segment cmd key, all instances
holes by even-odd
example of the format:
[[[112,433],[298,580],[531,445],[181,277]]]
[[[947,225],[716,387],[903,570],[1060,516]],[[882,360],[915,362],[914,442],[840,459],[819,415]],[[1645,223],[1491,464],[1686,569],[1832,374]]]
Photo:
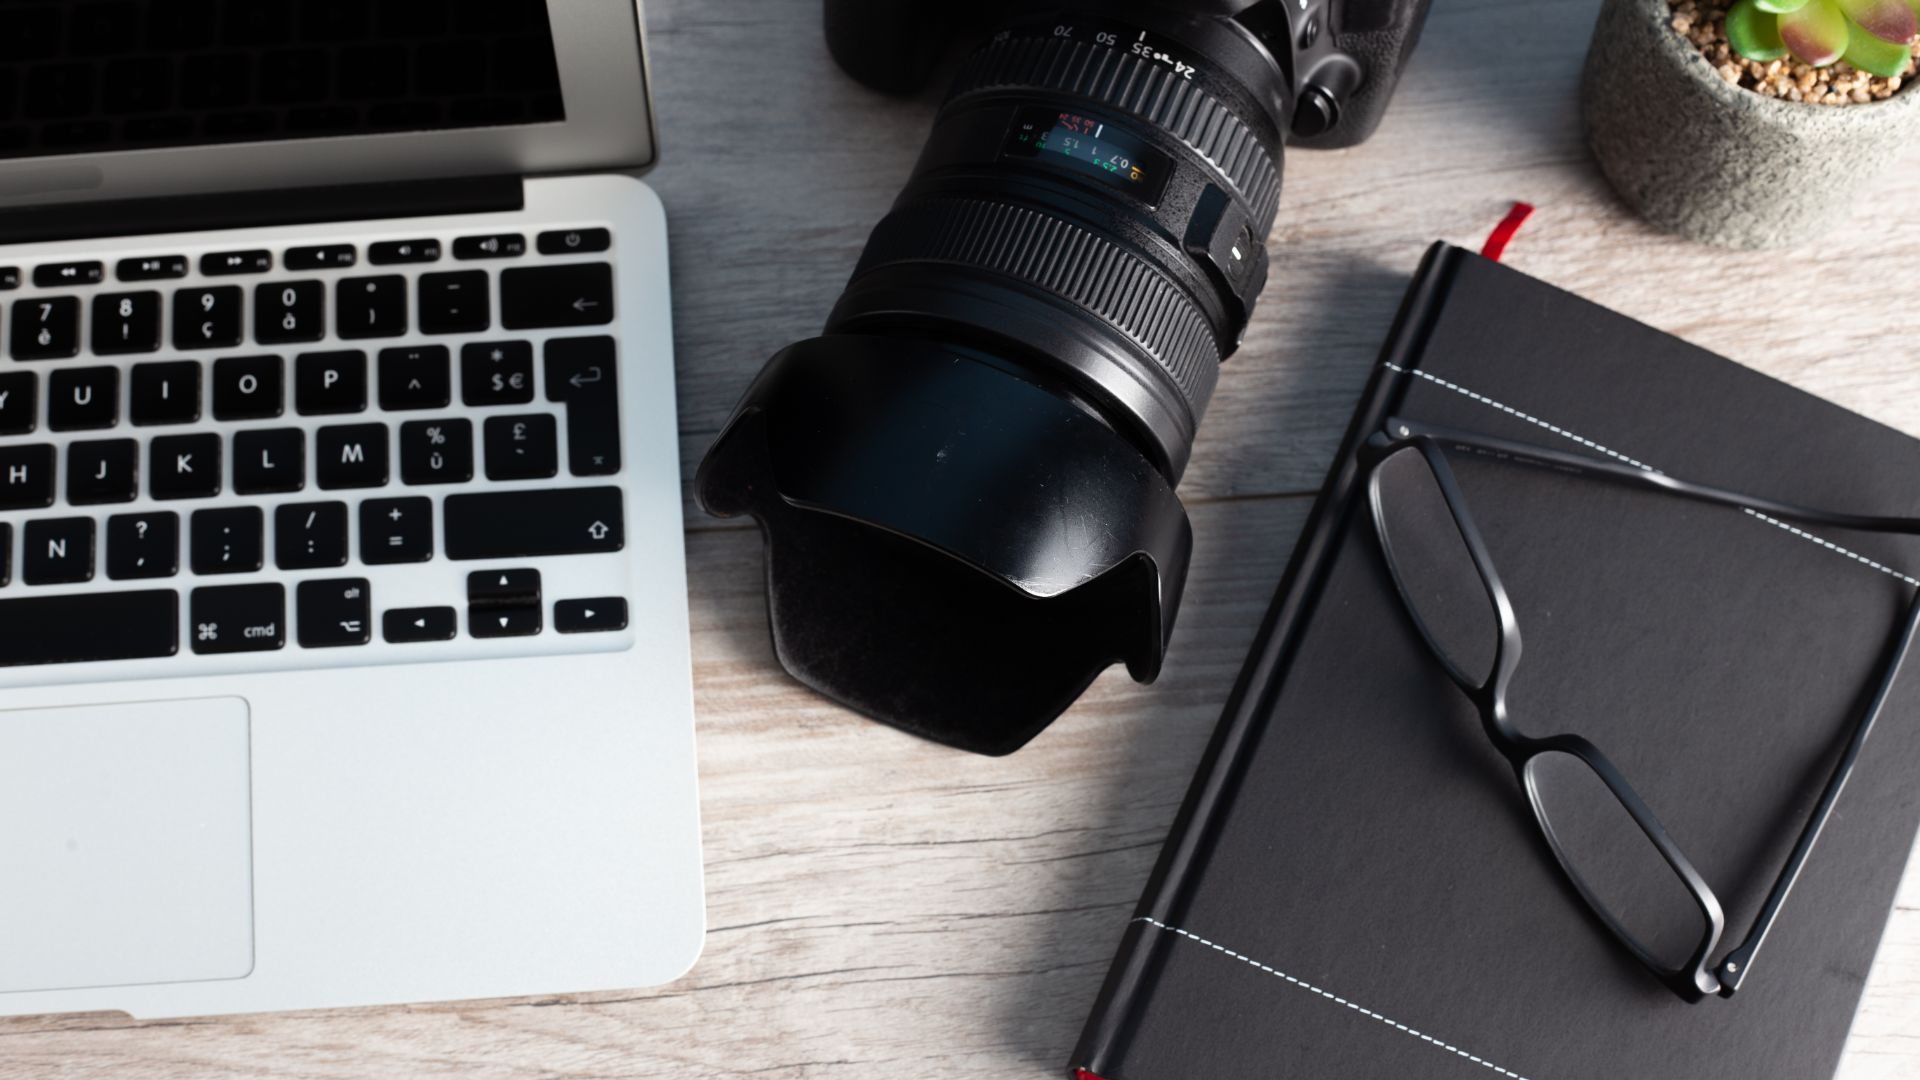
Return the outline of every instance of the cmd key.
[[[503,324],[509,330],[605,325],[614,321],[612,267],[605,263],[572,263],[551,266],[514,268],[501,273],[501,308]]]

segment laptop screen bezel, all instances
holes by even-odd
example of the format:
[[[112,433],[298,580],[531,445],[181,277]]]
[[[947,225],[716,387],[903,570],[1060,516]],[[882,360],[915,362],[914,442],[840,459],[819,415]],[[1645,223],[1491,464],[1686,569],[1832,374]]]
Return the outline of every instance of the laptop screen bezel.
[[[0,209],[28,206],[463,177],[646,169],[656,161],[656,137],[645,61],[640,0],[547,0],[566,113],[563,123],[392,133],[21,158],[0,160]]]

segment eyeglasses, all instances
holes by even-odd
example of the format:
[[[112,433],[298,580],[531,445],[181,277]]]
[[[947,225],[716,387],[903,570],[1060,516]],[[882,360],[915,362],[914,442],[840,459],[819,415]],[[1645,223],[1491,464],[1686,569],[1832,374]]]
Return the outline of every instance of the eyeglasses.
[[[1521,635],[1511,602],[1459,490],[1447,455],[1462,453],[1559,471],[1803,523],[1863,531],[1920,535],[1920,519],[1862,516],[1807,508],[1679,480],[1660,473],[1523,443],[1391,419],[1362,451],[1375,529],[1404,608],[1439,663],[1479,709],[1488,738],[1513,766],[1545,839],[1569,881],[1608,930],[1679,996],[1695,1003],[1708,995],[1730,997],[1739,989],[1825,825],[1894,684],[1920,624],[1920,596],[1916,598],[1896,633],[1871,701],[1854,724],[1845,750],[1744,941],[1715,960],[1726,919],[1720,901],[1617,767],[1592,743],[1572,733],[1538,737],[1524,735],[1508,711],[1507,694],[1521,655]]]

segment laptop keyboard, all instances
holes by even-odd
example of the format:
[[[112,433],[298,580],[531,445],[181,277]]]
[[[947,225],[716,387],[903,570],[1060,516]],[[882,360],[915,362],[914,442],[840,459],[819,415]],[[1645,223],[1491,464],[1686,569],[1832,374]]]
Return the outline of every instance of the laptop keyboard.
[[[456,649],[463,643],[623,631],[628,625],[624,575],[604,559],[626,546],[612,232],[584,227],[527,234],[415,236],[230,250],[132,252],[125,258],[0,265],[0,667],[256,654],[269,669],[311,650]]]

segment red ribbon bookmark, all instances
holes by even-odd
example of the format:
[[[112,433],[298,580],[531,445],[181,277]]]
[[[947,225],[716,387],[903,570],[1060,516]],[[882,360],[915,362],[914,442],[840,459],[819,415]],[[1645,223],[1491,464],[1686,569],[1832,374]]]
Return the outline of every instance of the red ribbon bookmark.
[[[1524,202],[1516,202],[1506,216],[1490,235],[1481,252],[1483,256],[1496,262],[1501,260],[1509,244],[1535,210],[1532,205]]]

